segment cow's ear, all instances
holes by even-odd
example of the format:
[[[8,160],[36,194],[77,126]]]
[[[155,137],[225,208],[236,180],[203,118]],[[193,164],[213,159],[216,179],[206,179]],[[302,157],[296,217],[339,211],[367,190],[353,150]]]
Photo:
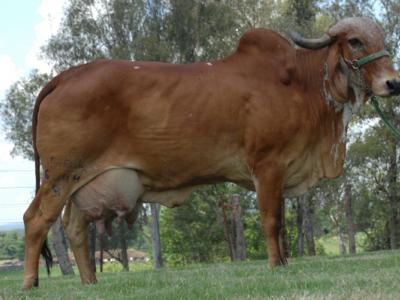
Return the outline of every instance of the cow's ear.
[[[349,87],[348,89],[349,81],[349,70],[346,63],[344,61],[342,56],[341,49],[338,44],[335,44],[330,47],[328,56],[327,61],[327,68],[326,72],[328,73],[324,80],[328,80],[328,84],[330,88],[330,92],[334,99],[339,102],[347,102],[349,99]]]

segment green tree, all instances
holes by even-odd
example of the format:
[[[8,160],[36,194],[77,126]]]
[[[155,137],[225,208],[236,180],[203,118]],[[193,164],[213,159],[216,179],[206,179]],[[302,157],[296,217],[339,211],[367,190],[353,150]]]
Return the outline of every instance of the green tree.
[[[0,104],[0,114],[3,120],[4,131],[6,134],[6,138],[13,143],[12,155],[20,155],[28,159],[33,159],[32,136],[31,121],[33,106],[37,96],[43,86],[50,80],[50,76],[47,74],[40,74],[37,70],[33,70],[28,76],[19,80],[13,84],[11,86],[6,94],[5,98]]]
[[[348,156],[353,168],[353,181],[360,196],[358,202],[359,209],[356,210],[356,222],[359,228],[367,234],[366,245],[367,249],[373,250],[382,249],[396,249],[399,245],[400,232],[397,225],[399,220],[399,206],[397,196],[398,191],[397,166],[398,154],[393,152],[397,147],[397,143],[385,127],[378,123],[378,124],[368,130],[364,136],[357,139],[350,147]]]
[[[207,262],[214,261],[216,257],[220,257],[227,256],[227,250],[223,240],[223,234],[222,227],[217,225],[217,217],[218,201],[214,200],[204,189],[200,192],[196,192],[180,207],[172,210],[168,209],[162,209],[160,219],[160,234],[162,242],[164,256],[168,263],[177,264],[185,264],[195,262]]]
[[[17,234],[16,232],[9,232],[5,233],[0,233],[0,259],[16,259],[23,260],[24,254],[24,241],[22,236]]]
[[[287,6],[286,15],[289,20],[295,27],[298,31],[304,34],[309,34],[313,32],[313,28],[315,25],[316,19],[316,15],[318,11],[318,8],[315,0],[287,0]]]
[[[43,48],[43,55],[49,62],[54,67],[55,71],[59,72],[69,67],[101,58],[128,59],[135,59],[135,50],[142,35],[143,21],[146,15],[145,1],[135,0],[71,0],[66,8],[59,30],[56,35],[52,36],[49,41]]]
[[[241,25],[236,18],[235,11],[228,5],[228,1],[198,1],[170,0],[170,12],[166,17],[168,40],[172,45],[173,61],[180,63],[188,63],[197,61],[221,58],[231,52],[236,44],[241,27]]]
[[[346,17],[360,16],[364,16],[375,17],[374,10],[374,4],[377,2],[373,0],[330,0],[326,1],[320,1],[325,13],[330,16],[333,20],[335,22]]]

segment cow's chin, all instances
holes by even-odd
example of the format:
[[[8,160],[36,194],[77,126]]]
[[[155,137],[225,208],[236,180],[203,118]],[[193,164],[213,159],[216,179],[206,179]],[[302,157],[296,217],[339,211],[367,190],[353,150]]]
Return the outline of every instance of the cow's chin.
[[[372,91],[373,95],[381,97],[387,97],[391,96],[391,93],[389,91],[385,90],[375,90],[373,89]]]

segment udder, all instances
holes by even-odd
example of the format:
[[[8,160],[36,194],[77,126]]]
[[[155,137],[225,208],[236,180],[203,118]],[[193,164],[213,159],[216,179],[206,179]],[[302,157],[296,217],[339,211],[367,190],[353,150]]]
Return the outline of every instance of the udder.
[[[77,207],[85,213],[86,218],[90,221],[96,221],[96,225],[99,233],[103,233],[106,227],[110,230],[112,220],[117,217],[121,223],[124,218],[130,228],[136,218],[138,208],[135,210],[138,200],[144,192],[144,188],[140,182],[136,172],[130,169],[121,168],[119,169],[111,169],[101,174],[81,188],[72,196],[72,200]]]

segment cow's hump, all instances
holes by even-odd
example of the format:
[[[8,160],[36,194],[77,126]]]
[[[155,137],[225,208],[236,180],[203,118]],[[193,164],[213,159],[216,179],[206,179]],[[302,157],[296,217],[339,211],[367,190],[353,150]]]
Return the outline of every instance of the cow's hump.
[[[275,32],[268,29],[253,29],[244,33],[239,42],[237,52],[242,53],[246,53],[250,54],[261,53],[275,55],[289,52],[294,50],[289,41],[279,34]]]

